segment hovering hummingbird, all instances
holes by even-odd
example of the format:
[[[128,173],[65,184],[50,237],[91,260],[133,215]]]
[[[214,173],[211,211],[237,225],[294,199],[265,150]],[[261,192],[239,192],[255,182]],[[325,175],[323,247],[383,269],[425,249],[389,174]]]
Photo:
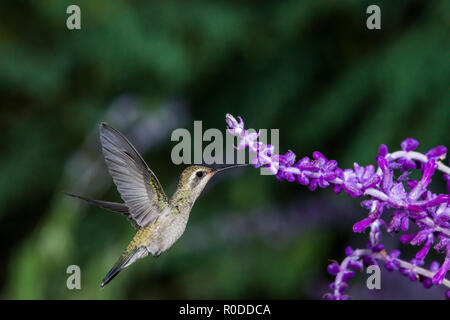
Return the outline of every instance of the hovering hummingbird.
[[[83,196],[67,193],[67,195],[81,199],[89,203],[126,216],[137,231],[134,237],[111,270],[107,274],[101,284],[101,288],[108,284],[120,271],[149,254],[156,258],[172,246],[184,232],[193,204],[201,193],[208,182],[215,174],[224,170],[245,165],[234,165],[216,169],[198,165],[189,166],[181,174],[177,189],[171,198],[167,197],[160,183],[155,175],[132,144],[118,131],[106,123],[100,123],[100,139],[105,162],[124,203],[119,203],[90,199]]]

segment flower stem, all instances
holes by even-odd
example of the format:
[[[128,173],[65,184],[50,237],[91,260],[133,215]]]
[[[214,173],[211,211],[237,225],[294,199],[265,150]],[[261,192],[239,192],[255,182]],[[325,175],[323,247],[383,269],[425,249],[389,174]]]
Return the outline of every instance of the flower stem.
[[[426,155],[423,154],[415,151],[396,151],[389,155],[388,154],[388,158],[393,160],[401,158],[407,158],[407,159],[419,161],[426,164],[429,160]],[[437,165],[438,165],[437,169],[447,174],[450,174],[450,167],[447,166],[440,161],[436,161]]]
[[[378,252],[374,252],[369,249],[356,249],[353,253],[353,255],[345,258],[340,265],[341,272],[336,276],[336,282],[341,283],[344,271],[348,269],[348,263],[356,257],[370,256],[377,260],[381,260],[385,262],[389,261],[389,257],[385,250]],[[414,272],[427,278],[433,279],[434,273],[426,269],[412,264],[403,260],[397,258],[396,261],[398,261],[401,268],[413,270]],[[450,280],[444,278],[441,284],[449,288],[450,288]],[[335,290],[335,294],[340,295],[337,287]]]
[[[428,278],[432,279],[435,273],[432,272],[424,268],[417,266],[405,261],[400,259],[396,259],[399,263],[400,268],[411,269],[416,273]],[[373,253],[369,250],[364,250],[370,253],[373,258],[380,260],[387,261],[388,257],[385,251],[384,250],[380,252],[376,253]],[[444,278],[443,282],[440,284],[442,284],[447,287],[450,288],[450,280]]]

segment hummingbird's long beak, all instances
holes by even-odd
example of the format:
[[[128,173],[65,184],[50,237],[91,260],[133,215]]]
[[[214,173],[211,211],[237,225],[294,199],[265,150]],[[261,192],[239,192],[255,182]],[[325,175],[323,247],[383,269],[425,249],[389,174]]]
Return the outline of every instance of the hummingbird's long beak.
[[[226,170],[239,167],[248,166],[248,164],[239,164],[235,165],[232,165],[225,167],[215,169],[213,172],[216,173]]]

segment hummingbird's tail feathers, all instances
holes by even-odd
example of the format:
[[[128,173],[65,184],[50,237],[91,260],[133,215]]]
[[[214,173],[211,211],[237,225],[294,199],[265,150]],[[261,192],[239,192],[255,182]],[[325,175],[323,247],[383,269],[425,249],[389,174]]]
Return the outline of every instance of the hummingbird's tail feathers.
[[[127,217],[135,228],[135,229],[139,229],[139,227],[134,221],[130,215],[129,210],[129,208],[123,203],[119,203],[97,200],[90,199],[88,198],[83,196],[70,193],[66,192],[63,193],[65,194],[72,197],[80,199],[90,204],[95,205],[108,210],[111,211],[123,214]]]
[[[101,288],[103,288],[124,269],[139,259],[144,257],[149,254],[145,247],[139,247],[131,251],[125,250],[116,263],[108,273],[105,277],[101,284]]]
[[[84,196],[72,194],[73,193],[64,192],[66,195],[86,201],[87,203],[95,205],[111,211],[120,213],[125,215],[129,215],[129,210],[127,206],[125,204],[98,200],[95,200],[84,197]]]

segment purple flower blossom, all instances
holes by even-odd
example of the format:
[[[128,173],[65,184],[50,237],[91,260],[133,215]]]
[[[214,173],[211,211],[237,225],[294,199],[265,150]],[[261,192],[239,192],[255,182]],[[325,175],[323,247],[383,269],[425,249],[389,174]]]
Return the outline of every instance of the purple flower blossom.
[[[361,166],[355,162],[353,168],[340,169],[336,160],[329,160],[319,151],[314,152],[311,158],[305,156],[296,162],[295,152],[289,151],[283,155],[275,155],[273,146],[257,141],[260,135],[246,131],[242,118],[238,117],[239,121],[227,113],[226,120],[230,133],[241,138],[237,148],[241,149],[248,147],[251,152],[256,153],[253,163],[255,167],[264,167],[276,175],[278,180],[298,183],[306,186],[312,191],[318,188],[331,187],[334,193],[346,192],[352,197],[359,198],[365,196],[369,198],[362,201],[361,205],[368,210],[367,216],[353,225],[353,231],[358,233],[370,229],[367,249],[358,249],[346,248],[346,257],[341,264],[334,262],[328,266],[328,272],[336,278],[329,288],[334,292],[324,295],[328,299],[343,300],[349,297],[343,294],[348,282],[363,266],[377,264],[377,260],[384,261],[386,269],[390,271],[398,270],[413,281],[420,279],[425,287],[429,287],[433,284],[442,284],[450,288],[450,281],[444,277],[450,268],[450,195],[433,193],[429,188],[433,176],[437,170],[443,172],[448,191],[450,191],[450,168],[442,163],[445,158],[447,150],[444,146],[435,147],[424,154],[415,151],[420,144],[416,139],[408,138],[401,143],[401,150],[390,153],[386,145],[380,145],[376,159],[378,168],[372,165]],[[399,259],[400,251],[394,250],[388,254],[381,243],[383,227],[389,232],[407,231],[412,223],[418,226],[417,233],[402,234],[399,239],[403,244],[421,246],[414,259],[408,262]],[[423,268],[425,258],[432,247],[439,252],[446,252],[442,265],[436,262],[430,265],[430,271]],[[410,179],[410,173],[418,167],[423,172],[419,181]],[[389,217],[384,213],[391,209]],[[445,295],[450,298],[450,289]],[[399,178],[395,170],[400,170]]]
[[[444,279],[446,274],[450,268],[450,254],[447,254],[447,256],[444,261],[444,262],[441,267],[435,275],[433,276],[432,281],[435,284],[440,284],[442,283]]]
[[[438,146],[430,150],[425,154],[428,159],[432,159],[436,161],[445,159],[447,151],[447,148],[444,146]]]
[[[246,134],[246,132],[244,129],[244,124],[243,119],[239,116],[238,115],[239,122],[233,117],[232,116],[228,114],[226,117],[226,122],[228,126],[228,132],[233,135],[242,136]]]
[[[394,210],[391,216],[391,221],[388,228],[387,229],[388,232],[398,232],[400,228],[403,231],[407,231],[409,227],[409,217],[407,211],[401,210]]]
[[[352,229],[353,229],[354,232],[361,232],[365,230],[374,220],[370,218],[366,218],[354,224]]]
[[[444,179],[446,180],[447,188],[447,192],[450,192],[450,174],[444,174]]]
[[[259,135],[258,133],[248,133],[250,134],[245,134],[240,141],[238,146],[234,148],[236,148],[237,150],[241,150],[251,145],[253,146],[254,142],[258,139]]]
[[[380,145],[378,152],[378,157],[386,157],[388,153],[388,148],[385,144],[381,144],[383,145]]]
[[[415,150],[418,147],[419,143],[418,141],[412,138],[406,138],[401,144],[401,149],[408,152],[411,151]]]
[[[432,287],[433,283],[431,278],[426,277],[423,281],[423,284],[424,288],[428,289]],[[439,269],[439,262],[435,261],[433,261],[430,266],[429,270],[433,273],[437,272]]]
[[[337,275],[339,273],[340,269],[340,268],[337,262],[334,262],[328,266],[328,272],[332,275]]]
[[[410,200],[415,200],[419,198],[427,189],[427,188],[431,181],[431,178],[433,174],[437,167],[437,164],[436,164],[434,159],[431,159],[426,163],[424,171],[422,178],[417,184],[414,188],[409,195]]]
[[[413,259],[409,262],[412,266],[412,268],[405,268],[401,267],[400,270],[401,273],[408,277],[411,281],[416,282],[419,278],[419,276],[416,271],[415,268],[417,266],[419,267],[423,265],[423,261],[421,260]]]
[[[386,261],[385,268],[389,271],[398,271],[399,269],[400,262],[399,262],[398,258],[400,255],[400,251],[398,250],[393,250],[388,256]]]

